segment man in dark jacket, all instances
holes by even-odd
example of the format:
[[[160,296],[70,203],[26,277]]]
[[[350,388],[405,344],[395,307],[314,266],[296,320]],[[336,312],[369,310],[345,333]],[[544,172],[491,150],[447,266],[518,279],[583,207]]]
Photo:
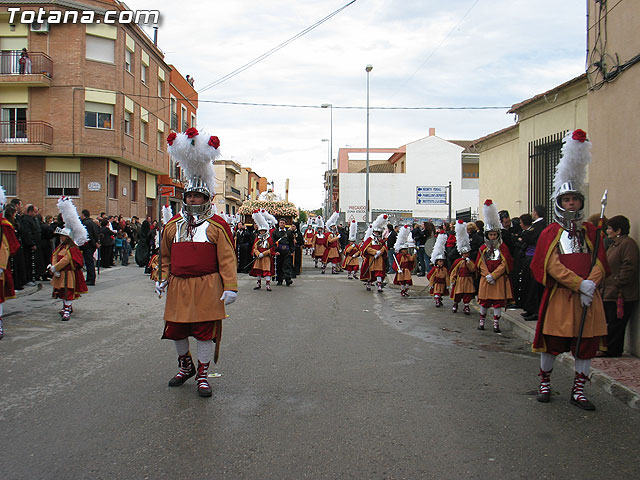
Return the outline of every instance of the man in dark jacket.
[[[414,241],[416,245],[417,253],[417,260],[416,264],[417,268],[417,276],[425,276],[426,272],[425,254],[425,250],[424,246],[426,241],[425,230],[424,228],[420,228],[417,223],[414,223],[413,228],[411,233]]]
[[[387,273],[392,274],[396,272],[393,269],[395,250],[395,245],[397,238],[399,227],[397,226],[395,227],[388,223],[387,227],[390,232],[388,236],[386,245],[388,250],[387,261],[388,264]]]
[[[21,218],[23,229],[23,235],[26,272],[27,286],[35,286],[35,281],[41,274],[44,270],[43,265],[41,265],[39,249],[41,238],[41,231],[40,226],[35,217],[38,211],[37,207],[32,204],[28,204],[25,214]]]
[[[24,230],[22,222],[23,208],[21,200],[17,198],[15,198],[10,201],[15,207],[16,210],[15,221],[13,222],[17,239],[20,243],[20,247],[13,257],[13,277],[15,290],[22,290],[27,281],[26,272],[25,256],[24,241]]]
[[[99,243],[100,229],[94,220],[90,218],[90,213],[87,209],[83,209],[81,215],[81,220],[87,231],[88,235],[88,241],[81,248],[83,254],[84,262],[86,269],[86,281],[87,285],[95,285],[96,278],[95,267],[94,254]]]
[[[253,245],[254,238],[251,231],[248,230],[243,222],[239,222],[236,227],[235,236],[238,263],[237,264],[237,273],[248,273],[251,267],[251,248]]]
[[[286,285],[289,286],[293,283],[292,278],[293,274],[292,259],[292,252],[294,245],[293,233],[286,227],[285,219],[280,219],[278,226],[272,233],[272,238],[276,251],[275,255],[276,269],[276,275],[277,285],[282,285],[283,280],[286,281]]]

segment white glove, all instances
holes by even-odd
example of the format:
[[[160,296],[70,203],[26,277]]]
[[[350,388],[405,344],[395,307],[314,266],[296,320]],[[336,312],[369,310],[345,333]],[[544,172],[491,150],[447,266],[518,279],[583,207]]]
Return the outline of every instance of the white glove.
[[[488,283],[492,285],[496,285],[494,284],[496,283],[494,278],[491,274],[487,274],[485,278]]]
[[[465,260],[467,261],[465,262],[470,262],[471,260],[470,256],[469,258],[468,256]]]
[[[380,251],[378,251],[374,256],[375,259],[379,258],[381,256],[382,252]]]
[[[231,304],[235,302],[237,298],[237,293],[233,291],[231,291],[225,290],[222,295],[223,296],[219,299],[225,303],[223,304],[227,305]]]
[[[2,268],[0,268],[0,276],[4,271],[4,269]]]
[[[155,291],[160,297],[164,293],[168,282],[169,281],[165,280],[161,282],[156,281],[155,284]]]
[[[51,271],[51,273],[56,273],[57,270],[56,270],[55,266],[50,264],[47,269]]]
[[[583,280],[580,285],[579,292],[580,290],[580,297],[581,305],[585,307],[589,307],[593,300],[593,295],[596,289],[596,285],[593,281],[589,280]]]
[[[54,273],[55,277],[59,278],[61,275],[61,273],[57,271],[55,272]]]
[[[258,258],[263,258],[264,257],[264,253],[259,253]]]

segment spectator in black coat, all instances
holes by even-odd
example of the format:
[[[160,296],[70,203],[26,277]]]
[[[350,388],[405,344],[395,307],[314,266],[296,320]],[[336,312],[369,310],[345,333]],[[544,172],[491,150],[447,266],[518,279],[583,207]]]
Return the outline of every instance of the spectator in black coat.
[[[417,255],[416,269],[417,275],[421,277],[425,276],[426,272],[425,255],[425,250],[424,246],[427,239],[426,232],[426,228],[424,222],[422,226],[414,222],[413,227],[411,234],[414,241],[416,245]]]
[[[23,209],[21,199],[15,198],[10,202],[14,209],[11,213],[13,213],[13,220],[10,221],[14,226],[17,238],[21,246],[12,258],[13,264],[13,272],[14,288],[17,290],[22,290],[27,281],[26,272],[24,241],[24,231],[21,219]]]
[[[536,281],[531,274],[530,266],[540,234],[544,228],[543,222],[539,221],[537,228],[532,215],[525,214],[520,217],[523,230],[519,234],[518,241],[521,247],[521,254],[520,258],[521,262],[520,280],[521,286],[521,308],[525,309],[521,315],[527,320],[532,321],[538,319],[538,311],[544,290],[544,287]]]
[[[105,219],[101,220],[100,237],[100,259],[102,268],[110,268],[113,264],[113,251],[115,243],[115,239],[113,231],[108,226],[109,222]]]
[[[26,210],[26,214],[21,217],[23,229],[23,235],[26,271],[27,286],[35,286],[35,280],[42,276],[44,269],[44,265],[42,264],[39,246],[41,241],[41,231],[39,223],[36,218],[38,211],[36,205],[29,204]]]
[[[399,229],[399,227],[388,224],[387,227],[390,233],[389,234],[386,241],[386,245],[388,250],[388,254],[387,258],[388,260],[388,264],[387,273],[391,274],[395,273],[393,269],[395,251],[394,247],[396,242]]]
[[[85,209],[81,213],[81,221],[87,230],[88,236],[88,240],[84,246],[80,247],[83,254],[84,263],[86,268],[86,281],[87,285],[95,285],[96,278],[94,254],[98,247],[99,249],[100,229],[95,221],[91,219],[89,210]]]

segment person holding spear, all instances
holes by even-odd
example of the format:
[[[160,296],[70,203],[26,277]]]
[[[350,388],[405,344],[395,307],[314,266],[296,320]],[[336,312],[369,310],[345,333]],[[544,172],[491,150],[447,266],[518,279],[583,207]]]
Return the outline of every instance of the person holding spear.
[[[604,246],[601,240],[601,225],[606,203],[606,191],[602,203],[601,215],[598,227],[583,221],[584,196],[583,189],[586,178],[586,169],[591,160],[591,145],[582,129],[567,133],[563,141],[562,156],[556,170],[554,181],[553,210],[554,223],[550,224],[540,235],[531,265],[531,271],[535,279],[545,287],[532,349],[541,353],[540,378],[537,400],[547,404],[551,399],[550,378],[556,355],[570,350],[575,358],[575,375],[569,403],[585,410],[595,410],[595,406],[584,396],[584,387],[589,378],[591,360],[599,350],[606,350],[607,325],[601,296],[597,288],[609,273]]]

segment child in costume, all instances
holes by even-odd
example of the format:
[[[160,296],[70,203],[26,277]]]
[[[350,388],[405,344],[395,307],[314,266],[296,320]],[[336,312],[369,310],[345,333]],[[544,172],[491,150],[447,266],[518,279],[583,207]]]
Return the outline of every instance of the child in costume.
[[[323,259],[327,245],[327,236],[324,229],[325,226],[323,217],[317,217],[317,223],[316,232],[313,239],[312,244],[312,257],[314,260],[314,267],[318,269],[318,261]],[[322,263],[322,273],[324,273],[327,264]]]
[[[3,215],[4,208],[6,201],[6,195],[3,187],[0,185],[0,340],[4,335],[2,316],[4,303],[7,299],[15,297],[15,293],[12,273],[9,260],[20,248],[20,244],[15,234],[15,228]]]
[[[501,224],[497,207],[491,200],[487,199],[483,207],[485,223],[484,229],[485,233],[485,244],[480,247],[476,263],[476,268],[480,276],[478,295],[478,302],[480,306],[480,316],[478,330],[484,330],[485,321],[488,309],[493,307],[493,332],[501,333],[499,326],[501,311],[513,298],[512,290],[509,275],[513,268],[513,260],[507,247],[501,240]]]
[[[52,275],[51,281],[53,288],[52,298],[60,298],[63,302],[63,307],[60,313],[62,321],[68,321],[73,310],[72,301],[88,291],[82,270],[83,264],[83,255],[78,247],[84,245],[88,239],[88,234],[77,213],[76,208],[71,199],[66,197],[61,197],[57,204],[65,224],[64,228],[57,227],[54,233],[60,235],[60,244],[53,252],[48,270]]]
[[[362,252],[368,261],[367,266],[367,271],[368,275],[367,282],[367,291],[371,290],[371,281],[376,278],[377,292],[383,293],[383,282],[386,276],[385,259],[387,255],[387,248],[386,243],[382,239],[382,232],[388,217],[386,214],[380,214],[372,224],[372,235],[363,243]],[[363,271],[365,267],[363,263]]]
[[[416,258],[416,254],[408,254],[411,242],[411,229],[407,224],[399,230],[395,246],[397,252],[394,256],[395,260],[392,267],[396,273],[394,279],[394,285],[401,285],[401,296],[408,297],[408,286],[413,285],[411,273],[415,265]]]
[[[470,257],[470,252],[471,248],[469,235],[467,229],[467,224],[460,220],[455,224],[456,238],[456,247],[461,256],[460,258],[456,259],[451,268],[450,278],[451,292],[450,296],[453,300],[454,304],[452,308],[453,313],[457,313],[460,300],[464,303],[463,313],[470,316],[470,302],[475,296],[476,292],[474,282],[474,274],[476,270],[474,263]]]
[[[323,267],[322,272],[323,274],[325,267],[328,263],[332,263],[332,274],[336,274],[339,273],[337,267],[340,261],[340,247],[339,240],[340,238],[337,229],[336,223],[339,216],[339,212],[334,212],[326,222],[326,226],[329,230],[327,237],[326,248],[322,258]]]
[[[447,238],[447,233],[440,233],[436,239],[431,258],[434,265],[427,276],[430,286],[430,292],[434,297],[436,307],[443,307],[442,296],[450,294],[447,286],[449,279],[449,273],[446,264],[446,254],[445,250]]]
[[[258,235],[253,245],[252,254],[255,258],[252,269],[250,270],[249,275],[258,278],[256,287],[254,287],[254,291],[260,289],[262,278],[265,278],[266,290],[271,292],[271,278],[274,273],[273,255],[275,252],[273,241],[269,231],[269,225],[261,212],[255,211],[252,216],[256,227],[258,231]]]
[[[353,219],[350,224],[349,233],[349,240],[344,252],[343,268],[348,272],[347,279],[356,279],[356,275],[359,269],[359,261],[360,251],[355,242],[357,233],[357,222]]]

